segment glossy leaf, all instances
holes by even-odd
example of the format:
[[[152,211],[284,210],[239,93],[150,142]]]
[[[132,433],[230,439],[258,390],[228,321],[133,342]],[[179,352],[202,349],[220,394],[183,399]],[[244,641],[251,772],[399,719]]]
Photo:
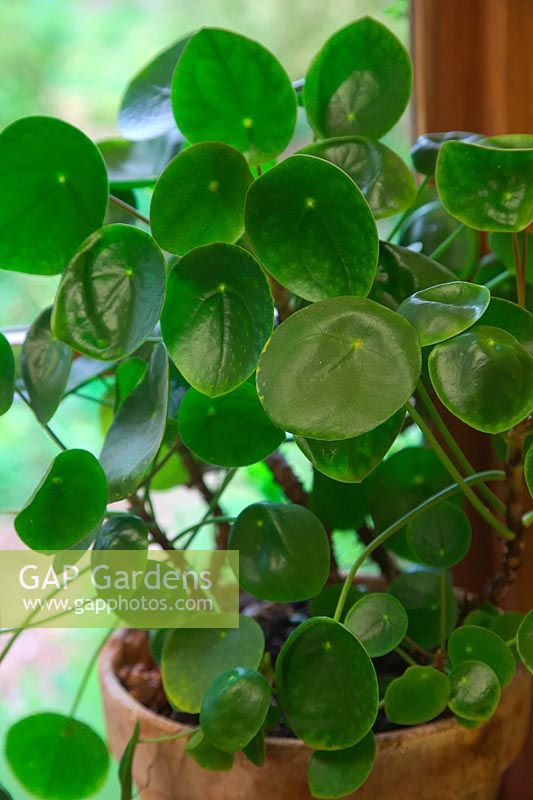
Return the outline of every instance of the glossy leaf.
[[[157,459],[154,463],[154,467],[157,471],[151,480],[150,485],[154,491],[165,491],[182,484],[186,484],[190,483],[191,479],[190,473],[184,462],[181,454],[178,451],[170,452],[170,447],[163,443],[161,446]],[[164,465],[163,464],[163,459],[166,459]]]
[[[533,221],[533,146],[522,150],[451,141],[444,144],[440,152],[436,173],[437,189],[444,205],[451,214],[469,226],[483,231],[520,231]]]
[[[296,444],[317,470],[336,481],[351,483],[360,483],[377,467],[390,448],[400,431],[405,417],[404,409],[399,409],[390,419],[366,433],[354,438],[335,441],[324,441],[296,436],[295,440]]]
[[[99,550],[103,551],[116,550],[120,551],[129,550],[147,551],[148,545],[148,529],[145,522],[135,514],[124,513],[110,517],[99,529],[95,539],[93,552]]]
[[[5,754],[9,765],[25,790],[43,800],[80,800],[95,793],[102,787],[107,773],[109,761],[108,751],[100,736],[85,724],[77,720],[56,713],[39,713],[21,719],[10,728],[7,734]]]
[[[511,681],[515,671],[515,660],[509,648],[501,638],[491,630],[473,625],[468,625],[457,629],[451,634],[448,644],[448,651],[450,662],[453,667],[466,661],[479,661],[491,667],[495,672],[502,687],[506,685]]]
[[[198,730],[189,740],[184,750],[201,768],[218,772],[231,770],[234,758],[233,753],[229,753],[219,750],[211,744],[202,731]]]
[[[438,646],[440,639],[440,581],[438,575],[430,572],[421,571],[402,574],[393,580],[389,589],[390,593],[398,599],[407,612],[409,624],[408,629],[408,635],[424,648],[429,649]],[[451,586],[447,582],[446,595],[446,618],[448,635],[454,629],[458,615],[458,605]]]
[[[533,674],[533,610],[530,610],[522,622],[517,633],[517,648],[520,658],[529,671]]]
[[[242,248],[225,244],[213,244],[193,251],[182,258],[169,276],[166,300],[161,322],[163,336],[171,358],[186,380],[196,389],[209,396],[216,397],[230,392],[244,382],[255,369],[261,350],[273,329],[273,302],[266,278],[254,258]]]
[[[312,63],[306,77],[304,89],[304,102],[311,125],[319,136],[363,135],[378,139],[390,130],[400,117],[406,106],[411,92],[412,76],[411,64],[407,51],[391,32],[374,18],[364,17],[341,29],[328,39]]]
[[[408,543],[420,562],[434,567],[447,568],[453,566],[463,560],[469,551],[472,537],[472,531],[469,519],[463,510],[456,504],[444,501],[430,509],[410,523],[407,529],[407,539]]]
[[[149,234],[130,225],[109,225],[91,235],[83,244],[68,266],[61,280],[56,297],[52,319],[52,333],[75,350],[106,361],[122,357],[134,352],[152,332],[159,318],[164,298],[166,273],[163,255]]]
[[[519,661],[519,655],[516,645],[516,641],[518,630],[524,618],[524,614],[517,611],[509,611],[494,616],[487,627],[499,636],[509,647],[515,658],[515,661]]]
[[[172,130],[167,133],[153,139],[137,142],[132,142],[121,138],[108,139],[98,142],[98,147],[105,161],[112,191],[126,191],[134,188],[149,187],[153,186],[161,173],[174,156],[181,150],[183,139],[177,130]]]
[[[369,206],[359,189],[343,171],[328,161],[309,155],[297,154],[283,161],[254,182],[247,195],[245,213],[246,230],[259,261],[278,281],[300,297],[314,301],[341,295],[367,296],[375,276],[378,251],[378,238],[376,226]]]
[[[402,226],[399,238],[400,245],[415,247],[428,256],[436,250],[450,235],[455,234],[455,239],[439,257],[439,262],[454,272],[457,278],[466,279],[470,276],[478,261],[480,246],[478,232],[468,227],[457,233],[461,224],[455,217],[448,213],[439,200],[426,203],[418,208],[410,215]]]
[[[402,676],[391,681],[387,687],[385,694],[385,713],[390,721],[402,725],[418,725],[434,719],[442,713],[446,707],[450,696],[450,682],[445,674],[430,666],[410,666]]]
[[[470,142],[475,142],[483,139],[483,135],[470,132],[460,131],[450,131],[446,132],[430,133],[420,135],[411,149],[411,158],[416,170],[420,173],[430,177],[434,176],[440,149],[445,142],[454,140]]]
[[[246,758],[257,767],[262,767],[266,761],[266,746],[265,733],[264,729],[261,729],[248,744],[243,749],[243,753]]]
[[[245,159],[238,150],[218,142],[206,142],[191,146],[174,158],[161,175],[155,187],[151,203],[150,214],[153,236],[163,249],[181,256],[198,246],[219,242],[234,243],[244,232],[244,205],[246,192],[253,178]]]
[[[514,336],[529,354],[533,356],[533,315],[525,308],[523,308],[515,303],[498,297],[492,297],[487,309],[479,321],[479,325],[495,327],[500,328]]]
[[[267,413],[278,426],[293,433],[325,440],[348,438],[368,432],[387,420],[402,406],[414,391],[421,369],[421,354],[415,330],[407,321],[393,312],[367,299],[351,297],[341,297],[317,303],[294,314],[276,329],[260,358],[257,379],[259,396]]]
[[[6,413],[12,405],[14,395],[15,383],[15,362],[13,352],[9,343],[0,330],[0,415]]]
[[[144,378],[147,368],[147,363],[144,359],[134,356],[119,363],[115,371],[115,413],[121,408],[127,398],[134,390]]]
[[[423,447],[406,447],[391,456],[378,467],[369,480],[368,490],[369,506],[377,533],[381,532],[395,521],[425,500],[450,484],[449,475],[433,452]],[[406,539],[406,528],[404,528],[387,541],[387,547],[402,557],[414,561],[418,560]]]
[[[438,284],[454,281],[457,276],[441,264],[414,250],[387,242],[380,242],[378,269],[369,297],[395,310],[401,302],[414,293]]]
[[[442,284],[416,292],[400,304],[398,312],[412,323],[419,335],[422,346],[431,345],[449,339],[469,328],[483,315],[490,302],[490,292],[486,287],[467,282],[456,281]]]
[[[454,713],[467,720],[476,721],[485,721],[493,715],[499,704],[501,691],[497,675],[487,664],[474,660],[465,660],[451,670],[449,677],[451,688],[449,707]]]
[[[107,205],[108,187],[105,165],[97,148],[81,131],[62,121],[51,117],[31,116],[17,120],[0,132],[0,170],[2,174],[0,189],[0,268],[27,273],[49,275],[60,273],[66,266],[81,242],[93,231],[102,225]]]
[[[326,529],[330,530],[337,529],[341,530],[356,529],[364,525],[369,512],[366,488],[365,484],[346,484],[332,479],[314,470],[312,491],[309,500],[309,508],[322,522]]]
[[[270,160],[282,152],[290,141],[296,122],[296,96],[289,78],[275,56],[255,41],[223,29],[203,28],[190,41],[179,60],[172,79],[171,97],[175,118],[180,129],[191,142],[218,141],[231,145],[245,154],[250,164],[257,164]]]
[[[413,176],[405,163],[396,153],[381,142],[363,137],[339,137],[317,142],[307,146],[300,151],[329,161],[347,173],[358,186],[366,199],[376,219],[388,217],[406,210],[414,203],[416,195],[416,184]]]
[[[64,395],[69,375],[73,354],[71,349],[53,336],[50,327],[52,308],[47,308],[41,313],[30,327],[22,348],[20,367],[25,386],[34,411],[41,422],[47,422],[53,415],[57,409]]]
[[[370,657],[374,658],[385,655],[399,645],[407,633],[408,619],[405,610],[399,601],[392,595],[385,593],[371,593],[359,599],[347,613],[344,623],[347,628],[354,634],[364,647]]]
[[[355,791],[364,784],[371,772],[375,760],[376,748],[374,736],[371,731],[358,743],[347,749],[334,751],[315,751],[312,755],[308,765],[308,781],[311,794],[316,798],[341,798]]]
[[[126,497],[138,488],[157,454],[163,437],[166,421],[168,397],[168,361],[164,346],[158,345],[154,348],[144,379],[127,398],[116,415],[105,439],[100,459],[109,483],[109,500],[113,502]]]
[[[210,686],[204,698],[200,714],[200,722],[202,731],[211,744],[223,751],[233,753],[246,747],[263,726],[270,703],[271,691],[270,684],[264,676],[255,670],[239,668],[234,668],[217,677]]]
[[[429,372],[433,386],[441,402],[456,416],[475,429],[489,433],[500,433],[512,427],[526,417],[533,405],[533,359],[514,337],[502,329],[489,326],[479,326],[435,347],[429,356]]]
[[[120,759],[118,772],[121,789],[121,793],[120,800],[132,800],[133,796],[133,782],[132,771],[133,761],[140,734],[140,722],[137,720],[134,727],[133,732]]]
[[[276,662],[276,689],[281,708],[291,728],[309,747],[322,750],[342,750],[359,742],[370,730],[377,715],[378,693],[376,674],[370,658],[358,640],[338,622],[326,617],[315,617],[298,626],[284,644]]]
[[[283,431],[273,425],[267,417],[259,400],[255,388],[249,383],[245,383],[231,392],[221,397],[211,398],[191,388],[187,393],[180,406],[179,417],[179,426],[180,436],[184,444],[197,456],[208,463],[226,467],[237,467],[256,463],[275,451],[285,439]]]
[[[178,41],[151,59],[134,77],[129,83],[122,98],[119,116],[119,127],[122,133],[127,139],[136,140],[152,139],[175,129],[175,122],[170,97],[170,88],[172,76],[177,62],[189,40],[188,37]]]
[[[15,528],[20,538],[29,548],[37,550],[64,550],[77,542],[100,522],[104,514],[107,500],[107,485],[105,475],[100,465],[94,456],[86,450],[72,449],[60,453],[55,459],[33,495],[15,518]]]
[[[257,622],[249,617],[241,616],[238,629],[174,629],[165,642],[162,655],[162,677],[166,695],[175,708],[188,713],[199,713],[207,691],[216,678],[227,671],[238,667],[256,670],[260,664],[264,649],[264,635]]]
[[[330,549],[326,531],[317,517],[304,507],[292,504],[256,503],[244,509],[236,519],[230,535],[228,547],[239,551],[239,584],[253,597],[274,602],[293,602],[306,600],[321,592],[329,575]]]

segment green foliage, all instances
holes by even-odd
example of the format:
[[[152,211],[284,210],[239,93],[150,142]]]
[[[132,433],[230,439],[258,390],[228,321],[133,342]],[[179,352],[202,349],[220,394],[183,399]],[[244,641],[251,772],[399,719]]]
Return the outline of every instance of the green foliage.
[[[455,274],[441,264],[414,250],[387,242],[380,242],[380,248],[378,266],[375,282],[369,296],[373,299],[392,309],[396,309],[399,304],[414,293],[432,286],[455,280]]]
[[[166,134],[147,141],[135,142],[117,138],[98,142],[98,146],[106,164],[111,191],[123,192],[137,188],[150,187],[156,183],[158,177],[169,162],[180,150],[183,141],[177,132],[170,131]],[[135,205],[135,202],[129,204]]]
[[[394,679],[388,686],[385,693],[385,711],[390,721],[403,725],[415,725],[430,721],[441,714],[446,707],[450,696],[450,683],[446,675],[430,666],[410,666],[402,677]]]
[[[448,141],[476,142],[483,138],[480,134],[462,131],[451,131],[447,132],[431,133],[419,136],[411,150],[411,158],[416,171],[429,177],[434,177],[439,154],[443,144]]]
[[[533,611],[530,610],[522,622],[517,633],[517,647],[518,653],[522,661],[529,671],[533,673]]]
[[[56,713],[40,713],[21,719],[9,729],[6,741],[6,757],[11,768],[22,785],[31,793],[45,800],[77,800],[94,794],[102,786],[108,769],[109,757],[105,744],[93,730],[80,721]]]
[[[140,735],[140,722],[136,721],[132,735],[126,746],[120,760],[118,773],[121,786],[121,795],[120,800],[132,800],[133,796],[133,789],[132,766],[133,760]]]
[[[372,593],[361,598],[351,607],[346,616],[344,624],[356,637],[363,645],[368,654],[372,658],[385,655],[399,645],[404,638],[408,628],[408,617],[401,603],[392,595],[385,593]]]
[[[407,612],[408,620],[408,635],[424,648],[434,648],[440,641],[440,585],[438,575],[431,572],[420,571],[403,574],[394,579],[389,590],[400,602]],[[458,611],[457,601],[450,585],[446,583],[446,602],[445,606],[446,630],[448,634],[453,630],[457,621]]]
[[[482,662],[474,660],[465,660],[454,667],[450,673],[449,678],[451,686],[449,705],[450,709],[461,718],[478,722],[487,720],[493,715],[499,703],[501,691],[497,675],[490,666]]]
[[[415,519],[409,525],[407,531],[407,540],[409,545],[419,561],[430,566],[444,568],[449,568],[463,560],[469,551],[472,535],[470,522],[464,511],[455,504],[445,501]]]
[[[457,629],[451,634],[448,645],[448,651],[451,664],[455,667],[465,661],[479,661],[491,667],[496,674],[502,687],[507,685],[511,680],[515,671],[515,660],[509,648],[501,638],[491,630],[473,625],[469,625]]]
[[[241,750],[251,742],[263,725],[270,704],[271,688],[266,678],[258,672],[250,669],[236,668],[224,673],[216,678],[209,688],[204,698],[200,714],[201,729],[210,743],[222,751],[232,753]]]
[[[343,750],[359,742],[370,730],[377,714],[378,692],[375,670],[364,648],[348,630],[338,623],[326,617],[315,617],[300,625],[285,642],[276,662],[276,689],[282,710],[292,729],[310,747],[321,750]]]
[[[15,362],[13,352],[9,343],[5,336],[0,331],[0,415],[5,414],[12,405],[15,387]]]
[[[254,597],[275,602],[292,602],[306,600],[318,594],[325,585],[329,573],[330,563],[329,543],[323,525],[309,510],[300,506],[289,504],[260,503],[248,506],[238,517],[233,526],[228,545],[230,549],[239,550],[240,556],[239,580],[242,587]]]
[[[308,774],[309,786],[312,796],[316,798],[341,798],[356,791],[366,781],[372,769],[376,753],[376,747],[373,733],[368,733],[361,741],[349,748],[343,750],[329,751],[316,751],[312,754],[308,767]]]
[[[371,288],[376,269],[378,250],[378,237],[376,225],[370,207],[361,192],[345,172],[326,160],[303,154],[298,154],[288,158],[267,172],[252,185],[246,198],[245,225],[253,248],[264,267],[281,283],[297,295],[313,301],[344,295],[366,296]]]
[[[198,730],[190,739],[186,745],[185,750],[194,760],[198,765],[204,769],[220,772],[232,769],[234,756],[233,753],[222,751],[212,745],[202,731]]]

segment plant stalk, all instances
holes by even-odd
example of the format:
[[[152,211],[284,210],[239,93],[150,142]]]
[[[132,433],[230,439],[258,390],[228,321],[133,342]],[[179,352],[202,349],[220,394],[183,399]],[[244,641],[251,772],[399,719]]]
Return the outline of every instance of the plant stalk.
[[[440,256],[444,254],[458,237],[467,227],[464,223],[459,226],[446,237],[441,244],[430,253],[428,257],[434,260],[438,260]]]
[[[68,448],[54,432],[49,426],[48,424],[40,420],[31,403],[22,392],[16,386],[15,391],[16,393],[28,407],[31,410],[39,424],[51,439],[61,450],[66,451]]]
[[[114,195],[110,194],[109,197],[110,202],[138,219],[144,223],[148,226],[150,226],[150,219],[141,213],[134,207]]]

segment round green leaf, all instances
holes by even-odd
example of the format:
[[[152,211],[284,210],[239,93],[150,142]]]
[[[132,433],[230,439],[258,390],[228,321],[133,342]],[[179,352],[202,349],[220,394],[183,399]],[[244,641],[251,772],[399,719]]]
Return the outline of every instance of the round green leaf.
[[[377,467],[390,448],[400,431],[405,417],[405,412],[402,407],[391,418],[367,433],[351,439],[332,441],[325,441],[300,437],[295,437],[296,444],[317,470],[336,481],[351,483],[360,483]]]
[[[57,291],[52,320],[52,333],[76,350],[92,357],[104,360],[110,360],[126,356],[138,348],[152,331],[159,318],[164,298],[166,273],[163,255],[149,234],[130,225],[113,224],[105,227],[91,235],[83,244],[68,266]]]
[[[417,335],[413,327],[399,315],[367,299],[352,297],[341,297],[314,304],[292,315],[276,329],[261,356],[257,373],[258,393],[267,413],[278,426],[293,433],[325,440],[346,439],[368,432],[387,420],[405,403],[414,391],[421,369],[421,353]]]
[[[451,634],[448,644],[448,652],[450,661],[453,667],[466,661],[479,661],[491,667],[495,672],[502,687],[506,685],[511,681],[515,671],[515,661],[510,649],[498,635],[489,629],[472,625],[468,625],[457,629]]]
[[[239,551],[239,582],[248,593],[257,598],[274,602],[293,602],[306,600],[321,592],[329,575],[330,557],[329,541],[325,530],[319,519],[305,507],[291,504],[256,503],[244,509],[237,518],[231,531],[228,547]]]
[[[252,464],[262,460],[276,450],[285,438],[283,431],[273,425],[265,414],[254,387],[248,383],[244,383],[232,392],[221,397],[211,398],[193,389],[188,390],[181,403],[179,414],[179,426],[180,436],[184,444],[200,458],[208,463],[226,467],[237,467]]]
[[[8,763],[25,790],[43,800],[79,800],[94,794],[101,788],[105,780],[109,763],[109,755],[105,744],[97,733],[80,721],[56,713],[40,713],[20,719],[8,730],[5,750]]]
[[[437,188],[442,201],[449,212],[470,227],[487,231],[520,231],[533,221],[533,147],[514,149],[452,141],[442,146],[438,161],[436,174]]]
[[[530,610],[523,620],[517,632],[517,648],[520,658],[529,671],[533,673],[533,610]]]
[[[531,445],[527,451],[525,459],[524,468],[524,474],[527,486],[529,490],[531,496],[533,497],[533,448]]]
[[[441,264],[414,250],[386,242],[380,242],[380,248],[377,274],[369,297],[395,310],[401,302],[414,293],[432,286],[455,280],[455,275]]]
[[[202,731],[198,730],[189,740],[185,748],[186,753],[201,767],[205,769],[219,772],[224,771],[228,771],[232,769],[234,757],[233,753],[227,753],[218,749],[212,745]]]
[[[232,753],[243,749],[253,739],[264,723],[270,703],[271,689],[269,682],[262,674],[250,669],[234,668],[217,677],[209,688],[204,698],[200,714],[201,728],[209,742],[222,751]]]
[[[134,514],[124,513],[109,518],[99,529],[95,539],[93,551],[126,550],[133,550],[146,551],[148,547],[148,530],[145,522]]]
[[[144,377],[123,403],[117,412],[107,433],[100,456],[100,460],[108,480],[109,488],[109,500],[113,502],[125,498],[136,490],[149,470],[159,450],[164,434],[167,418],[169,380],[168,375],[168,360],[165,348],[158,344],[153,351]]]
[[[310,155],[298,154],[286,159],[255,181],[247,195],[245,213],[246,230],[258,259],[274,277],[291,291],[308,300],[314,301],[341,295],[367,296],[375,276],[378,252],[378,238],[376,225],[369,206],[359,189],[343,171],[328,161]]]
[[[276,688],[281,708],[291,728],[309,747],[322,750],[341,750],[356,744],[369,732],[376,718],[378,706],[378,691],[376,674],[369,656],[355,637],[339,623],[327,617],[314,617],[297,627],[282,647],[276,663]]]
[[[315,616],[334,617],[339,598],[343,588],[343,582],[338,583],[333,583],[326,585],[320,593],[310,600],[309,605],[309,612],[310,616]],[[361,588],[351,584],[346,600],[345,608],[349,608],[365,594]]]
[[[413,175],[404,162],[397,154],[381,142],[361,137],[338,137],[314,143],[303,148],[300,152],[319,157],[331,162],[347,173],[358,186],[366,199],[376,219],[388,217],[406,210],[414,203],[416,195],[416,185]]]
[[[482,627],[490,628],[494,619],[500,615],[500,613],[496,606],[495,606],[490,603],[484,603],[483,605],[468,613],[464,620],[463,625],[474,625]]]
[[[70,348],[53,337],[50,326],[52,307],[44,310],[30,327],[23,345],[20,362],[21,373],[34,411],[41,422],[48,422],[57,409],[63,397],[69,375],[73,354]]]
[[[533,315],[526,309],[519,306],[514,302],[496,297],[492,297],[487,309],[479,321],[479,325],[485,325],[502,329],[513,335],[529,354],[533,356]]]
[[[245,159],[238,150],[218,142],[206,142],[192,146],[174,158],[161,175],[155,187],[151,203],[150,214],[153,236],[163,249],[181,256],[196,247],[216,242],[236,242],[244,232],[244,205],[246,192],[253,178]]]
[[[246,758],[257,767],[261,767],[265,764],[266,758],[266,750],[265,729],[261,728],[258,732],[245,748],[243,749],[243,753]],[[268,712],[267,714],[267,720],[268,718]]]
[[[452,711],[465,720],[482,721],[489,719],[497,709],[500,699],[501,692],[498,678],[492,668],[486,664],[475,660],[466,660],[454,667],[449,676],[451,687],[449,706]]]
[[[14,395],[15,383],[15,362],[13,352],[9,343],[5,336],[0,332],[0,416],[8,411],[12,404]]]
[[[104,514],[107,500],[107,482],[101,466],[94,456],[86,450],[72,449],[60,453],[55,459],[42,481],[24,507],[15,518],[15,528],[20,538],[29,548],[37,550],[63,550],[78,542],[100,522]]]
[[[421,571],[402,574],[393,580],[389,589],[390,593],[398,599],[407,612],[409,624],[408,629],[408,635],[424,648],[429,649],[437,646],[440,641],[440,581],[438,575],[430,572]],[[451,586],[447,582],[446,593],[446,618],[448,634],[454,629],[458,615],[458,605]]]
[[[500,433],[512,427],[526,417],[533,405],[533,358],[512,335],[499,328],[488,326],[479,326],[435,347],[429,356],[429,372],[433,386],[441,402],[456,416],[475,429],[489,433]]]
[[[145,140],[160,136],[176,128],[170,97],[170,88],[172,76],[177,62],[189,40],[188,37],[178,41],[158,54],[139,71],[129,83],[122,98],[119,116],[119,128],[125,137],[132,140]]]
[[[412,323],[419,335],[422,346],[431,345],[453,337],[472,326],[484,313],[490,303],[490,292],[486,287],[467,282],[454,281],[424,289],[412,295],[400,304],[398,312]]]
[[[135,188],[153,186],[163,170],[171,160],[180,150],[184,139],[174,130],[150,140],[135,142],[117,138],[98,142],[98,147],[106,163],[111,191],[124,191]]]
[[[174,629],[164,643],[162,657],[162,675],[166,696],[175,708],[188,713],[199,713],[205,696],[214,679],[229,670],[239,667],[257,670],[262,659],[264,648],[264,635],[257,622],[249,617],[240,616],[238,629]]]
[[[372,515],[377,534],[381,532],[406,513],[437,492],[450,485],[449,475],[434,452],[423,447],[406,447],[391,456],[378,467],[369,480],[368,493],[370,511]],[[388,540],[386,547],[402,557],[414,561],[418,560],[407,541],[405,528]]]
[[[361,741],[349,748],[343,750],[329,751],[315,751],[312,755],[308,765],[308,778],[309,788],[313,797],[318,798],[341,798],[355,791],[365,783],[372,770],[376,753],[376,748],[374,736],[371,731]]]
[[[0,268],[27,273],[48,275],[61,273],[82,241],[93,231],[102,225],[107,205],[108,187],[105,165],[97,148],[82,132],[61,120],[50,117],[33,116],[20,119],[5,128],[0,134],[0,170],[2,174],[0,189]]]
[[[519,656],[515,641],[512,645],[511,642],[517,638],[518,630],[525,616],[522,612],[510,611],[492,617],[489,625],[480,627],[488,627],[508,644],[515,658],[515,661],[519,661]]]
[[[430,509],[410,523],[407,529],[407,541],[421,563],[440,568],[448,568],[460,562],[467,554],[471,545],[472,532],[470,522],[464,511],[456,504],[444,501]]]
[[[451,270],[460,278],[468,279],[478,261],[480,246],[479,234],[471,228],[464,228],[461,232],[456,233],[461,224],[457,219],[447,212],[439,200],[435,200],[417,208],[407,219],[401,229],[399,240],[401,245],[421,248],[421,252],[430,255],[453,233],[456,237],[443,254],[439,256],[439,262]],[[435,283],[444,281],[433,281]]]
[[[255,41],[223,29],[204,28],[191,39],[179,60],[172,80],[171,97],[175,118],[180,129],[191,142],[208,141],[221,141],[243,152],[250,164],[257,164],[271,160],[285,149],[291,138],[296,122],[296,96],[289,77],[275,56]]]
[[[364,17],[341,29],[329,38],[312,63],[306,77],[304,89],[304,100],[307,113],[312,126],[319,136],[362,135],[378,139],[390,130],[400,117],[408,103],[412,82],[412,70],[409,55],[397,38],[382,24],[370,17]]]
[[[387,687],[385,694],[385,713],[390,721],[402,725],[418,725],[429,721],[440,715],[446,707],[450,696],[450,683],[446,675],[430,666],[410,666],[402,676],[391,681]]]
[[[408,619],[405,610],[399,601],[392,595],[385,593],[371,593],[358,600],[347,613],[344,624],[359,640],[371,658],[382,656],[389,652],[399,645],[407,633]]]
[[[432,178],[435,173],[438,157],[441,147],[445,142],[454,140],[470,142],[478,141],[484,137],[479,134],[462,131],[450,131],[448,132],[443,132],[423,134],[418,137],[414,145],[411,149],[411,158],[416,170],[420,173]]]
[[[213,244],[191,251],[179,261],[169,276],[166,300],[161,319],[162,333],[171,358],[186,380],[197,390],[212,397],[226,394],[244,382],[255,369],[261,350],[273,329],[273,303],[269,287],[263,272],[253,257],[240,247],[226,244]]]
[[[309,501],[309,508],[321,521],[327,530],[351,530],[356,529],[364,525],[369,512],[365,484],[346,484],[330,478],[314,470],[312,491]]]

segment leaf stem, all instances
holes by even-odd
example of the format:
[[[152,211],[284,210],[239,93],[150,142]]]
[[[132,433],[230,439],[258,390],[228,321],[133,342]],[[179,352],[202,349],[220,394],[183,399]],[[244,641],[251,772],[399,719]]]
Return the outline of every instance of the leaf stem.
[[[408,665],[413,666],[417,666],[417,662],[400,647],[398,645],[394,650]]]
[[[409,647],[409,648],[418,652],[425,657],[432,660],[433,656],[432,653],[428,650],[419,645],[417,642],[410,637],[406,635],[403,640],[405,645]]]
[[[485,286],[490,290],[494,289],[502,283],[507,279],[512,276],[513,272],[509,268],[496,276],[485,282]]]
[[[526,271],[527,249],[527,231],[523,232],[524,239],[522,253],[522,257],[521,257],[518,237],[518,233],[514,232],[512,235],[514,256],[516,269],[517,301],[519,305],[525,308],[526,302]]]
[[[466,228],[467,227],[464,223],[460,225],[445,238],[441,244],[430,253],[428,257],[431,259],[436,260],[448,250],[451,245]]]
[[[200,529],[212,515],[214,509],[217,505],[223,493],[237,472],[236,468],[226,470],[226,474],[219,487],[213,496],[203,517],[193,528],[190,536],[187,540],[183,547],[184,551],[189,548]]]
[[[338,622],[341,618],[350,588],[359,569],[366,560],[377,548],[383,545],[396,533],[407,524],[421,515],[435,505],[457,494],[462,488],[459,483],[454,483],[429,498],[402,516],[378,535],[368,544],[355,561],[346,578],[338,602],[334,617]],[[469,486],[488,481],[505,479],[505,473],[500,470],[492,470],[478,473],[465,479],[464,483]]]
[[[438,411],[431,398],[422,381],[420,381],[417,390],[421,400],[429,416],[458,463],[469,476],[475,474],[474,468],[455,440]],[[480,484],[479,491],[490,505],[497,511],[501,513],[505,513],[505,504],[484,484]]]
[[[108,630],[107,630],[105,635],[98,645],[90,659],[86,667],[68,715],[71,718],[73,718],[81,700],[91,674],[102,649],[116,628],[114,627]]]
[[[496,517],[487,508],[467,484],[442,447],[421,415],[411,403],[407,401],[406,406],[409,413],[420,429],[437,456],[452,478],[458,485],[471,504],[490,527],[497,531],[504,539],[515,539],[515,534],[510,530]]]
[[[235,516],[216,516],[207,518],[178,532],[175,537],[171,541],[174,543],[183,536],[195,530],[200,526],[201,527],[212,524],[214,525],[218,524],[227,523],[232,524],[235,520]]]
[[[150,219],[141,213],[133,206],[122,200],[114,195],[110,194],[109,197],[110,202],[138,219],[150,227]]]
[[[16,387],[15,388],[16,395],[17,394],[33,413],[36,419],[47,434],[52,440],[61,450],[66,451],[68,448],[54,432],[49,426],[48,424],[40,420],[36,412],[31,403],[21,390]]]
[[[138,744],[154,744],[175,741],[184,738],[189,737],[196,733],[200,729],[199,726],[185,731],[180,731],[179,733],[161,737],[155,737],[139,738]]]

